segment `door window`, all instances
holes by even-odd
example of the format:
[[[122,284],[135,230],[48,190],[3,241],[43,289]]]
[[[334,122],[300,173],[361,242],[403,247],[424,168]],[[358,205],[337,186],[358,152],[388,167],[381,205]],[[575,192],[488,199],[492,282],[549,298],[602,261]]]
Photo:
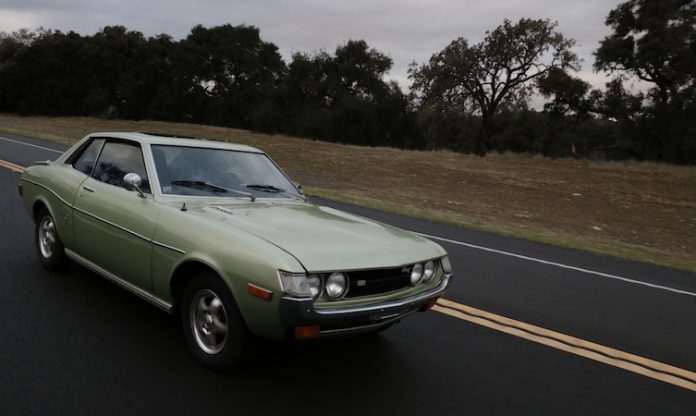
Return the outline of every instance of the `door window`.
[[[95,179],[105,183],[126,188],[123,178],[127,173],[136,173],[143,179],[140,187],[143,192],[150,193],[150,188],[141,148],[137,145],[129,143],[114,141],[109,141],[105,143],[92,175]]]

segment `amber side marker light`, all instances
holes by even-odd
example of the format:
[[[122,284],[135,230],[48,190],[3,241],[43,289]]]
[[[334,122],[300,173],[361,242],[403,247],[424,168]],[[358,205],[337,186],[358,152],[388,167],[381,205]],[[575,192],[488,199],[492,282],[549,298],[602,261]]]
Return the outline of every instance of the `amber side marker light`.
[[[314,338],[318,336],[320,332],[320,326],[317,325],[313,326],[300,326],[294,327],[294,339],[307,339]]]
[[[248,293],[254,296],[270,301],[272,297],[273,292],[262,288],[257,286],[250,283],[248,283]]]

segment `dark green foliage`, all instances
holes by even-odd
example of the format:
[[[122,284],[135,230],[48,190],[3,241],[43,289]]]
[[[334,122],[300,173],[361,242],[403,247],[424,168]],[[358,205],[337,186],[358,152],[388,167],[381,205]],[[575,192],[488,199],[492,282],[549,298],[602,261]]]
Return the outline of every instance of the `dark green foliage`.
[[[696,163],[696,49],[696,3],[692,0],[631,0],[621,4],[609,13],[606,22],[613,32],[601,42],[596,54],[595,69],[611,71],[619,76],[634,76],[651,85],[647,96],[631,96],[616,85],[611,85],[604,102],[606,114],[621,121],[632,139],[633,145],[639,157],[683,163]]]
[[[82,48],[84,38],[73,32],[66,33],[40,30],[34,33],[25,31],[7,36],[0,36],[0,111],[14,111],[24,115],[32,113],[64,115],[85,113],[86,108],[82,98],[87,94],[88,88],[84,79]]]
[[[621,4],[609,13],[606,22],[614,32],[600,42],[600,46],[596,52],[595,68],[634,75],[641,79],[654,85],[651,96],[654,101],[662,103],[681,102],[686,98],[693,98],[694,90],[694,74],[696,70],[696,3],[692,0],[631,0]]]
[[[274,44],[263,40],[256,26],[195,26],[187,37],[177,41],[166,35],[149,37],[121,26],[109,26],[90,36],[47,30],[23,30],[10,34],[0,33],[0,111],[24,114],[73,115],[191,122],[229,126],[357,145],[425,149],[450,149],[460,152],[482,154],[489,150],[538,153],[553,157],[636,158],[696,164],[696,28],[696,3],[686,0],[630,0],[611,11],[606,21],[613,31],[597,49],[595,69],[613,71],[618,77],[607,85],[605,91],[592,90],[588,83],[571,75],[579,63],[572,50],[574,42],[557,31],[557,25],[547,20],[522,19],[515,23],[506,20],[476,45],[458,38],[423,65],[410,67],[411,93],[406,96],[395,82],[384,80],[392,66],[391,58],[360,40],[350,40],[332,52],[295,53],[286,65]],[[651,86],[644,95],[627,92],[622,81],[630,77],[640,78]],[[527,103],[535,93],[547,100],[542,111],[530,109]]]
[[[281,132],[332,141],[365,145],[418,146],[419,142],[413,131],[413,114],[407,111],[408,99],[395,84],[383,81],[384,76],[393,63],[389,57],[369,47],[365,41],[350,41],[338,47],[333,55],[322,52],[312,56],[296,54],[287,68],[275,44],[262,41],[258,28],[244,25],[234,26],[228,24],[210,28],[196,25],[185,39],[176,42],[166,35],[145,38],[142,33],[128,30],[121,26],[106,27],[92,36],[83,37],[72,32],[65,34],[58,31],[22,31],[9,35],[0,33],[0,111],[52,115],[91,115],[102,117],[196,122],[253,129],[266,132]]]
[[[253,119],[260,116],[255,113],[267,89],[272,88],[278,83],[285,69],[285,65],[277,50],[276,45],[261,40],[258,28],[251,26],[233,26],[229,24],[208,29],[201,26],[194,27],[188,37],[179,44],[175,62],[186,89],[182,98],[194,104],[187,109],[194,121],[248,128],[254,127]]]
[[[144,117],[146,107],[156,92],[158,74],[148,64],[155,58],[149,56],[148,44],[142,33],[130,31],[121,26],[106,27],[87,40],[82,50],[83,68],[86,74],[85,83],[90,87],[84,102],[90,114],[105,117],[138,119]]]
[[[333,56],[323,51],[312,56],[296,52],[278,89],[279,101],[282,105],[278,113],[284,117],[280,130],[290,134],[338,142],[372,146],[381,145],[400,147],[412,147],[416,145],[411,127],[413,117],[407,110],[408,101],[397,85],[383,81],[385,73],[391,68],[392,62],[390,58],[369,47],[365,41],[352,40],[337,48]]]
[[[507,20],[492,32],[488,32],[482,42],[471,46],[464,38],[457,39],[440,52],[432,56],[428,64],[412,67],[408,74],[413,81],[412,89],[422,106],[435,109],[446,107],[480,115],[479,135],[475,145],[475,153],[485,155],[488,145],[487,141],[495,127],[495,119],[499,111],[507,105],[514,105],[526,99],[531,92],[530,82],[556,68],[577,68],[578,58],[570,51],[574,43],[555,30],[557,24],[546,20],[520,19],[516,24]]]

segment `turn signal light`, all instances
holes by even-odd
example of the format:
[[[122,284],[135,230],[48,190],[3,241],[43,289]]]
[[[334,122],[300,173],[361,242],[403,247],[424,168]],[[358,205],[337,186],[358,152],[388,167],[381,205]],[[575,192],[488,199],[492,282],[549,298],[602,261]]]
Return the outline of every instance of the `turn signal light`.
[[[298,326],[294,328],[294,339],[308,339],[313,338],[318,336],[320,332],[320,326],[317,325],[313,326]]]
[[[267,290],[257,286],[250,283],[248,283],[248,293],[254,296],[270,301],[272,297],[272,291]]]

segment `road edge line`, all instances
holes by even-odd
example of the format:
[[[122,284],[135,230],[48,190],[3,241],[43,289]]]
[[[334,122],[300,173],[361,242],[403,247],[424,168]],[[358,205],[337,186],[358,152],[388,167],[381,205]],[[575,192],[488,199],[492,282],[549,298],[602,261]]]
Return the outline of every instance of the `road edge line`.
[[[411,230],[416,234],[424,237],[459,245],[474,249],[512,257],[524,260],[575,271],[587,274],[599,276],[632,284],[644,286],[656,289],[689,296],[696,297],[696,292],[689,291],[656,284],[634,279],[597,271],[555,262],[515,253],[464,242],[443,237],[435,236]]]

